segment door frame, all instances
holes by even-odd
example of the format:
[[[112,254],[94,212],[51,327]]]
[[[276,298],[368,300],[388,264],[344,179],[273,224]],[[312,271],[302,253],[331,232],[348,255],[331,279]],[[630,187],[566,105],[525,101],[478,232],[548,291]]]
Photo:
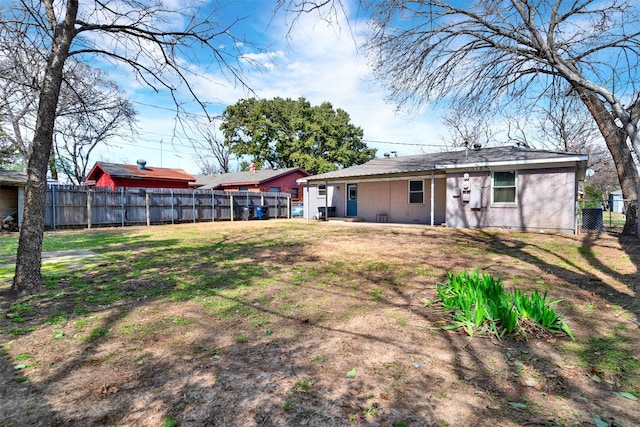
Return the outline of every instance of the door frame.
[[[346,202],[345,217],[356,217],[358,210],[358,183],[346,183]],[[355,198],[351,199],[351,188],[355,188]],[[353,209],[356,212],[352,212]]]

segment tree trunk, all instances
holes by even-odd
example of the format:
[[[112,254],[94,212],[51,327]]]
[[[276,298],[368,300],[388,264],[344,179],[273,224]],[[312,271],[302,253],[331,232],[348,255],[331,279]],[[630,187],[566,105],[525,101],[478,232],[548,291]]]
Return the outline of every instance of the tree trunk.
[[[34,139],[29,154],[23,223],[20,232],[15,274],[12,287],[13,294],[20,295],[36,293],[41,289],[41,256],[44,227],[45,203],[48,164],[53,140],[53,132],[58,100],[63,77],[63,67],[68,56],[71,43],[75,35],[74,26],[78,8],[78,0],[68,0],[65,19],[63,23],[50,22],[55,31],[40,94]],[[51,0],[46,0],[44,5],[48,10],[48,16],[53,20],[53,6]]]
[[[604,138],[608,148],[613,158],[624,199],[630,201],[625,206],[626,219],[622,234],[632,234],[637,218],[638,186],[640,182],[640,178],[627,141],[628,137],[627,132],[616,124],[614,116],[607,110],[603,102],[597,97],[595,93],[582,87],[574,86],[586,106],[595,120]]]

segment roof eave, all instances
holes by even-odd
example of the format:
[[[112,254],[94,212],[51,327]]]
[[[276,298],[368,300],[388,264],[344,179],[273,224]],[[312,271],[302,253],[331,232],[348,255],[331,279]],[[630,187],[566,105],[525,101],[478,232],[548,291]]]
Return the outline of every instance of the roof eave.
[[[340,182],[346,180],[366,180],[383,179],[392,175],[396,177],[409,177],[422,175],[426,172],[436,171],[435,169],[431,168],[429,169],[410,171],[396,171],[381,173],[363,174],[355,175],[324,178],[317,178],[309,177],[301,178],[296,181],[300,184],[331,182]]]
[[[570,156],[562,157],[550,159],[551,158],[541,159],[519,160],[487,161],[485,162],[473,162],[454,164],[438,164],[434,165],[434,169],[438,170],[449,169],[459,169],[485,167],[510,166],[532,165],[539,164],[551,164],[573,162],[583,162],[588,160],[588,155],[583,155],[578,154]]]

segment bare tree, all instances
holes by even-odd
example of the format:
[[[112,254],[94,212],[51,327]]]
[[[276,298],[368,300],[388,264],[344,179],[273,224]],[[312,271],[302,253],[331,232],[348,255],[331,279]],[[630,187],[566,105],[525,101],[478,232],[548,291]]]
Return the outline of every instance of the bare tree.
[[[231,76],[239,79],[239,69],[231,61],[237,57],[237,51],[224,51],[223,45],[235,50],[239,44],[230,33],[231,24],[220,24],[215,20],[214,10],[209,9],[210,15],[200,15],[196,5],[189,2],[167,5],[161,0],[100,0],[81,2],[74,0],[59,1],[49,0],[15,0],[1,10],[0,30],[40,51],[46,52],[42,76],[39,85],[38,105],[34,136],[29,155],[25,201],[24,221],[20,232],[15,274],[12,289],[17,294],[33,293],[41,289],[40,265],[43,234],[47,167],[53,141],[57,107],[63,82],[65,66],[69,57],[106,60],[118,65],[128,66],[137,80],[156,90],[165,89],[171,93],[179,110],[178,88],[182,87],[204,107],[191,83],[190,55],[209,55],[210,62],[218,64],[221,70]]]
[[[13,141],[8,137],[7,133],[3,130],[2,126],[3,122],[0,117],[0,170],[5,169],[15,169],[16,164],[18,160],[18,151]]]
[[[135,116],[135,112],[130,102],[124,98],[118,86],[106,78],[104,72],[77,62],[72,73],[66,73],[60,99],[54,137],[55,164],[57,169],[63,172],[72,183],[79,184],[85,179],[90,165],[90,157],[94,149],[100,145],[107,145],[110,139],[127,134],[132,135]]]
[[[512,99],[529,99],[533,102],[555,90],[561,82],[566,83],[587,108],[602,134],[616,166],[618,176],[625,198],[636,200],[639,178],[632,152],[640,153],[640,135],[638,131],[638,119],[640,115],[640,94],[636,86],[639,65],[637,52],[640,47],[640,31],[637,8],[628,2],[615,0],[596,2],[589,0],[515,0],[508,2],[478,0],[472,3],[439,0],[385,3],[374,1],[367,2],[374,14],[374,33],[368,46],[375,52],[376,71],[387,82],[392,97],[401,103],[422,102],[433,100],[451,101],[472,107],[500,104]],[[628,216],[625,231],[630,232],[635,221],[635,207],[632,215]],[[395,25],[402,18],[403,27]]]
[[[0,28],[0,113],[7,124],[8,135],[16,149],[19,151],[23,167],[26,171],[30,144],[32,139],[37,109],[38,83],[42,77],[43,66],[40,62],[43,58],[37,49],[28,49],[15,34],[11,33],[4,26]]]
[[[221,118],[217,118],[208,124],[196,123],[195,128],[196,138],[191,138],[191,142],[197,157],[200,170],[205,174],[227,173],[231,171],[231,154],[224,142],[224,138],[216,134],[214,123]]]
[[[492,127],[488,115],[483,113],[470,115],[463,109],[453,106],[443,118],[445,124],[449,131],[450,139],[444,141],[453,147],[465,147],[472,148],[475,144],[479,144],[484,147],[489,146],[494,141],[497,130]]]
[[[73,183],[79,183],[86,170],[91,152],[99,144],[105,143],[111,138],[132,127],[134,118],[134,110],[115,83],[108,80],[104,72],[71,59],[66,63],[59,101],[57,108],[54,132],[54,144],[49,162],[51,175],[54,180],[58,179],[57,173],[59,168]],[[30,46],[18,43],[11,37],[0,42],[0,51],[4,54],[0,60],[0,115],[4,116],[11,125],[9,135],[20,154],[24,169],[26,169],[35,126],[37,111],[37,101],[40,91],[39,84],[44,66],[39,60],[45,56]],[[0,36],[11,36],[9,33]]]

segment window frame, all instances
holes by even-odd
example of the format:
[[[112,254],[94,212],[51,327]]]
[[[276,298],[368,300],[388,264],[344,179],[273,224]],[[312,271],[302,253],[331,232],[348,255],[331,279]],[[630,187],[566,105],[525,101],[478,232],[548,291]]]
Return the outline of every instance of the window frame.
[[[513,206],[517,205],[518,193],[518,171],[493,171],[491,184],[492,188],[491,191],[492,205]],[[513,201],[496,201],[496,189],[500,190],[505,189],[513,189]],[[496,185],[496,174],[513,174],[513,185]]]
[[[322,197],[322,198],[326,197],[327,189],[327,185],[325,184],[318,184],[317,189],[317,197]]]
[[[424,179],[419,179],[421,180],[408,180],[408,204],[411,205],[424,205],[425,188],[424,183]],[[421,190],[420,191],[412,190],[411,188],[411,184],[415,182],[419,182],[421,186]],[[420,194],[420,200],[419,202],[415,201],[412,201],[412,195],[417,195],[415,194]]]

